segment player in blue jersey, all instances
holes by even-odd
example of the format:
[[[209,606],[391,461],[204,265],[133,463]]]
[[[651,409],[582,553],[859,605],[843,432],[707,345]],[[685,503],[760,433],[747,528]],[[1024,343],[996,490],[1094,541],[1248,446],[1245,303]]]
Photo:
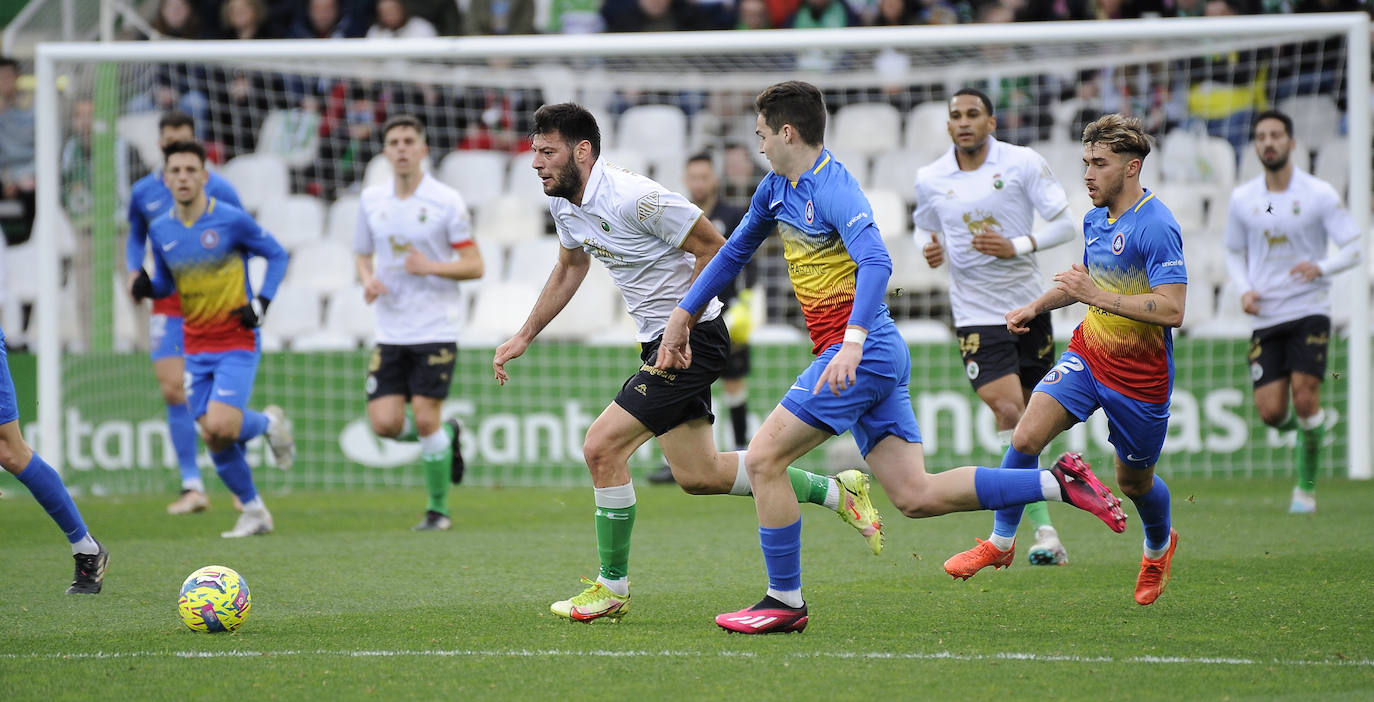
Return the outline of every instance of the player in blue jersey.
[[[754,634],[801,631],[810,619],[801,591],[801,521],[785,467],[833,436],[850,430],[869,467],[903,514],[915,518],[979,509],[995,509],[1045,500],[1066,501],[1094,513],[1117,532],[1126,528],[1118,500],[1086,468],[1060,460],[1049,472],[967,466],[929,476],[925,471],[921,437],[909,398],[910,354],[883,301],[892,266],[868,202],[851,175],[822,144],[826,111],[820,91],[806,82],[789,81],[766,88],[755,100],[756,130],[772,170],[759,185],[743,220],[671,314],[656,363],[658,368],[687,368],[693,362],[688,333],[695,314],[740,271],[766,237],[776,230],[782,239],[791,280],[804,313],[818,359],[799,376],[753,438],[746,455],[746,469],[754,493],[769,587],[764,599],[752,607],[716,616],[716,624],[729,631]]]
[[[1107,417],[1119,489],[1135,503],[1145,531],[1144,550],[1134,596],[1140,605],[1151,605],[1166,588],[1178,535],[1171,527],[1169,490],[1154,470],[1166,437],[1174,369],[1171,330],[1183,322],[1187,279],[1179,226],[1167,207],[1139,183],[1140,166],[1152,148],[1140,120],[1110,113],[1089,124],[1083,132],[1085,184],[1095,207],[1084,216],[1085,251],[1082,263],[1054,275],[1057,285],[1029,304],[1006,314],[1009,331],[1026,334],[1029,321],[1038,315],[1079,301],[1090,306],[1084,320],[1075,330],[1067,351],[1036,387],[1013,436],[1011,450],[1032,462],[1054,437],[1102,408]]]
[[[172,446],[176,455],[181,477],[181,495],[166,508],[170,514],[183,514],[208,510],[209,502],[197,462],[197,429],[186,401],[184,375],[182,316],[179,297],[174,293],[166,297],[153,300],[149,328],[151,360],[166,408],[167,423]],[[126,265],[129,286],[137,280],[144,267],[149,219],[168,212],[172,205],[171,193],[164,182],[162,172],[152,172],[133,185],[128,211],[129,235],[126,246]],[[172,110],[159,119],[159,146],[165,147],[176,141],[194,141],[194,122],[190,114]],[[237,193],[224,177],[211,173],[205,187],[206,195],[241,208]]]
[[[62,530],[71,544],[75,563],[75,575],[67,594],[95,594],[101,591],[109,556],[104,546],[92,537],[59,474],[28,445],[21,433],[16,392],[9,370],[4,332],[0,329],[0,465],[24,484]]]
[[[182,141],[166,146],[164,174],[174,204],[151,220],[148,234],[156,270],[151,279],[142,274],[132,287],[136,298],[165,296],[176,290],[181,296],[190,410],[200,425],[218,474],[244,506],[234,529],[221,533],[226,539],[268,533],[273,529],[273,520],[256,489],[244,453],[244,442],[264,433],[279,465],[289,466],[294,458],[294,447],[284,415],[247,410],[260,353],[257,328],[286,271],[288,253],[244,211],[206,195],[205,151],[198,143]],[[263,288],[255,298],[248,279],[246,261],[249,256],[263,256],[268,262]]]

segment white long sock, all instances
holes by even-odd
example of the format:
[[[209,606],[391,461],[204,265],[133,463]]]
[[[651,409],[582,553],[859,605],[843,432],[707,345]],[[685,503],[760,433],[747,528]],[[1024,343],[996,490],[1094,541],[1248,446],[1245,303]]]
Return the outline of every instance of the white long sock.
[[[206,489],[204,484],[203,479],[197,478],[195,479],[183,480],[181,487],[184,490],[193,490],[198,492],[205,493]]]
[[[1050,501],[1065,502],[1062,490],[1059,483],[1051,472],[1047,470],[1041,470],[1039,475],[1042,491],[1042,495],[1045,501]]]
[[[800,590],[781,591],[769,588],[766,594],[771,597],[793,608],[801,608],[805,603]]]
[[[88,532],[84,537],[76,542],[71,544],[73,554],[96,555],[99,551],[99,546]]]
[[[746,452],[741,450],[737,452],[738,460],[737,474],[733,485],[730,490],[729,494],[733,495],[742,496],[752,495],[752,490],[746,467]]]
[[[422,456],[427,455],[441,454],[449,448],[449,439],[447,433],[440,429],[429,435],[420,437],[419,442]]]
[[[829,509],[838,511],[840,494],[841,489],[838,480],[832,477],[829,482],[824,500],[823,506]]]
[[[1297,422],[1300,429],[1305,430],[1312,430],[1322,425],[1325,420],[1325,416],[1324,409],[1318,409],[1318,411],[1309,417],[1298,417]]]
[[[265,504],[260,495],[258,495],[252,500],[243,504],[244,513],[252,510],[265,510]]]

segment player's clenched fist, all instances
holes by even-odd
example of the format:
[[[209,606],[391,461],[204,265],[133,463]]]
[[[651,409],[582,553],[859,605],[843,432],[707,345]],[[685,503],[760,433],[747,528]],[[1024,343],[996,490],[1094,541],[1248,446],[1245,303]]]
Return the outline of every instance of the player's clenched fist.
[[[932,268],[936,268],[943,264],[944,260],[943,246],[939,243],[937,234],[933,232],[930,235],[930,241],[923,246],[922,252],[928,264]]]

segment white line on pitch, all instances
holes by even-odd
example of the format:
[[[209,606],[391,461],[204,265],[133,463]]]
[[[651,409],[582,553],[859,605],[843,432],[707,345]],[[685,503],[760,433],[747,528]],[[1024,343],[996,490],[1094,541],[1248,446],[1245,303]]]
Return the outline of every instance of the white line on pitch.
[[[419,650],[319,650],[146,651],[126,652],[2,653],[0,659],[65,659],[154,658],[166,657],[191,659],[244,658],[282,656],[329,656],[363,658],[408,657],[473,657],[496,658],[582,657],[587,656],[638,658],[750,658],[760,654],[750,651],[599,650],[535,649],[441,649]],[[1341,666],[1374,667],[1374,659],[1295,660],[1218,657],[1139,656],[1119,657],[1004,652],[985,654],[961,654],[944,651],[927,653],[917,652],[800,652],[763,655],[807,659],[861,659],[977,661],[998,660],[1073,663],[1126,663],[1245,666]]]

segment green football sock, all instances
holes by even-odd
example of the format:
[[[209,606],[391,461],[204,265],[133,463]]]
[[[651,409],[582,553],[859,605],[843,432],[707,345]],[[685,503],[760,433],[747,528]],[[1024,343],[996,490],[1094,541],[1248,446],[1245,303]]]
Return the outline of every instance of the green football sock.
[[[425,481],[428,494],[428,503],[427,510],[436,512],[448,516],[448,507],[447,498],[450,487],[450,478],[451,448],[446,447],[444,451],[422,455],[421,460],[425,476]]]
[[[1290,412],[1290,413],[1284,421],[1274,429],[1282,432],[1291,431],[1296,429],[1299,427],[1296,414]]]
[[[1298,487],[1307,492],[1314,492],[1318,463],[1319,452],[1325,433],[1325,425],[1319,425],[1312,429],[1300,430],[1298,434],[1297,456],[1298,472]]]
[[[794,492],[799,503],[809,503],[824,505],[825,500],[831,481],[830,477],[815,474],[793,467],[788,467],[788,473]]]
[[[1034,527],[1049,526],[1053,526],[1049,514],[1047,503],[1043,502],[1036,502],[1025,505],[1023,516],[1029,520]]]
[[[398,441],[411,442],[418,441],[419,439],[415,424],[408,410],[403,421],[403,426],[401,432],[394,440]]]
[[[608,580],[619,580],[627,577],[631,538],[636,512],[636,504],[621,508],[597,507],[595,517],[598,551],[600,563],[600,576]]]

